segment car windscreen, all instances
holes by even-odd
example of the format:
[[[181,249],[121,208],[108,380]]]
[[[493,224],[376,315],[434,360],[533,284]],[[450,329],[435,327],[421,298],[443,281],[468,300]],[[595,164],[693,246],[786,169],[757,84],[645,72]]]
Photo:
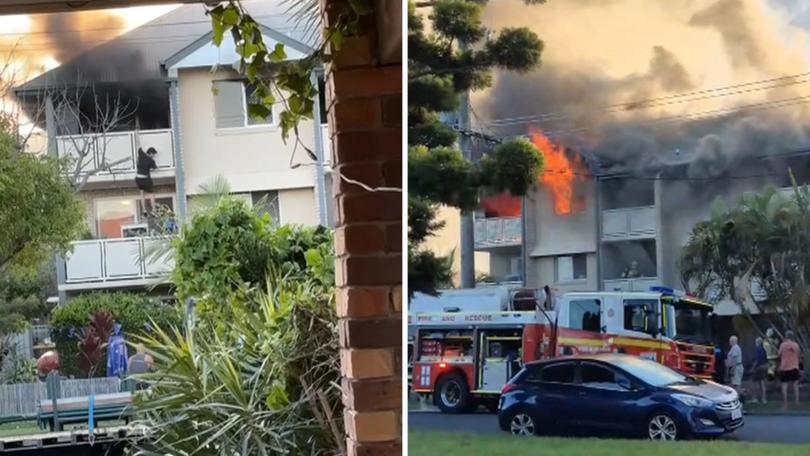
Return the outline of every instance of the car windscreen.
[[[614,362],[617,366],[646,383],[653,386],[664,386],[676,383],[689,382],[689,378],[675,371],[656,362],[636,357],[628,356]]]

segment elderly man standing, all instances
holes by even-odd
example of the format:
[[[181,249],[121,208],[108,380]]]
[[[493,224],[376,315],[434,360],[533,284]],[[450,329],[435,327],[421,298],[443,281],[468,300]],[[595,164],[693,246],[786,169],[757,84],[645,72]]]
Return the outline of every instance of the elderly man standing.
[[[738,343],[738,338],[736,335],[732,335],[729,339],[730,348],[726,358],[726,367],[728,374],[728,380],[731,386],[737,391],[742,399],[742,391],[741,387],[744,369],[741,349]]]

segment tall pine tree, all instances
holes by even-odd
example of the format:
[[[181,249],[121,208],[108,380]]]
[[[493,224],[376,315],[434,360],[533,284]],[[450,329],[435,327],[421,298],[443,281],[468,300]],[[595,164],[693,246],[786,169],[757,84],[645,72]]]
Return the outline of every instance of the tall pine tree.
[[[543,44],[536,34],[526,28],[504,28],[498,31],[489,30],[481,23],[481,12],[489,0],[437,0],[409,3],[408,28],[408,94],[409,241],[409,296],[418,291],[434,295],[439,288],[450,285],[452,274],[452,258],[439,256],[423,247],[424,241],[443,225],[437,219],[437,209],[440,204],[456,207],[464,212],[475,210],[481,194],[507,192],[515,196],[523,196],[534,186],[543,167],[542,156],[530,142],[523,140],[504,141],[486,152],[480,161],[469,161],[458,147],[459,134],[473,134],[442,122],[439,114],[458,110],[463,92],[487,89],[491,83],[493,71],[499,69],[525,73],[539,65]],[[544,0],[523,0],[528,4],[544,3]]]

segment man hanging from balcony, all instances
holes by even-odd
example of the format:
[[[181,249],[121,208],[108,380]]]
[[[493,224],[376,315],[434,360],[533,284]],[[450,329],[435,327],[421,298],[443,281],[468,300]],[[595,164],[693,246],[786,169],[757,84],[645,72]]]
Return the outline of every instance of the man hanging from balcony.
[[[140,191],[140,197],[143,214],[146,217],[155,212],[156,206],[153,184],[151,176],[151,171],[158,168],[154,158],[157,152],[153,147],[149,147],[145,153],[142,148],[138,148],[138,153],[135,182]],[[147,193],[151,204],[147,210],[146,201],[146,195]]]

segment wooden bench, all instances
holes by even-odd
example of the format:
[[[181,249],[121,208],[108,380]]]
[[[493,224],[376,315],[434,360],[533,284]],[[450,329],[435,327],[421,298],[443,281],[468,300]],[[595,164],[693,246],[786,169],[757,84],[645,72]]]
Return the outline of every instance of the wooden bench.
[[[123,420],[128,424],[132,414],[132,393],[128,392],[103,394],[90,396],[56,399],[48,399],[40,401],[39,412],[37,418],[38,425],[43,429],[47,428],[53,431],[62,431],[64,424],[87,423],[97,428],[99,421],[114,421]]]

